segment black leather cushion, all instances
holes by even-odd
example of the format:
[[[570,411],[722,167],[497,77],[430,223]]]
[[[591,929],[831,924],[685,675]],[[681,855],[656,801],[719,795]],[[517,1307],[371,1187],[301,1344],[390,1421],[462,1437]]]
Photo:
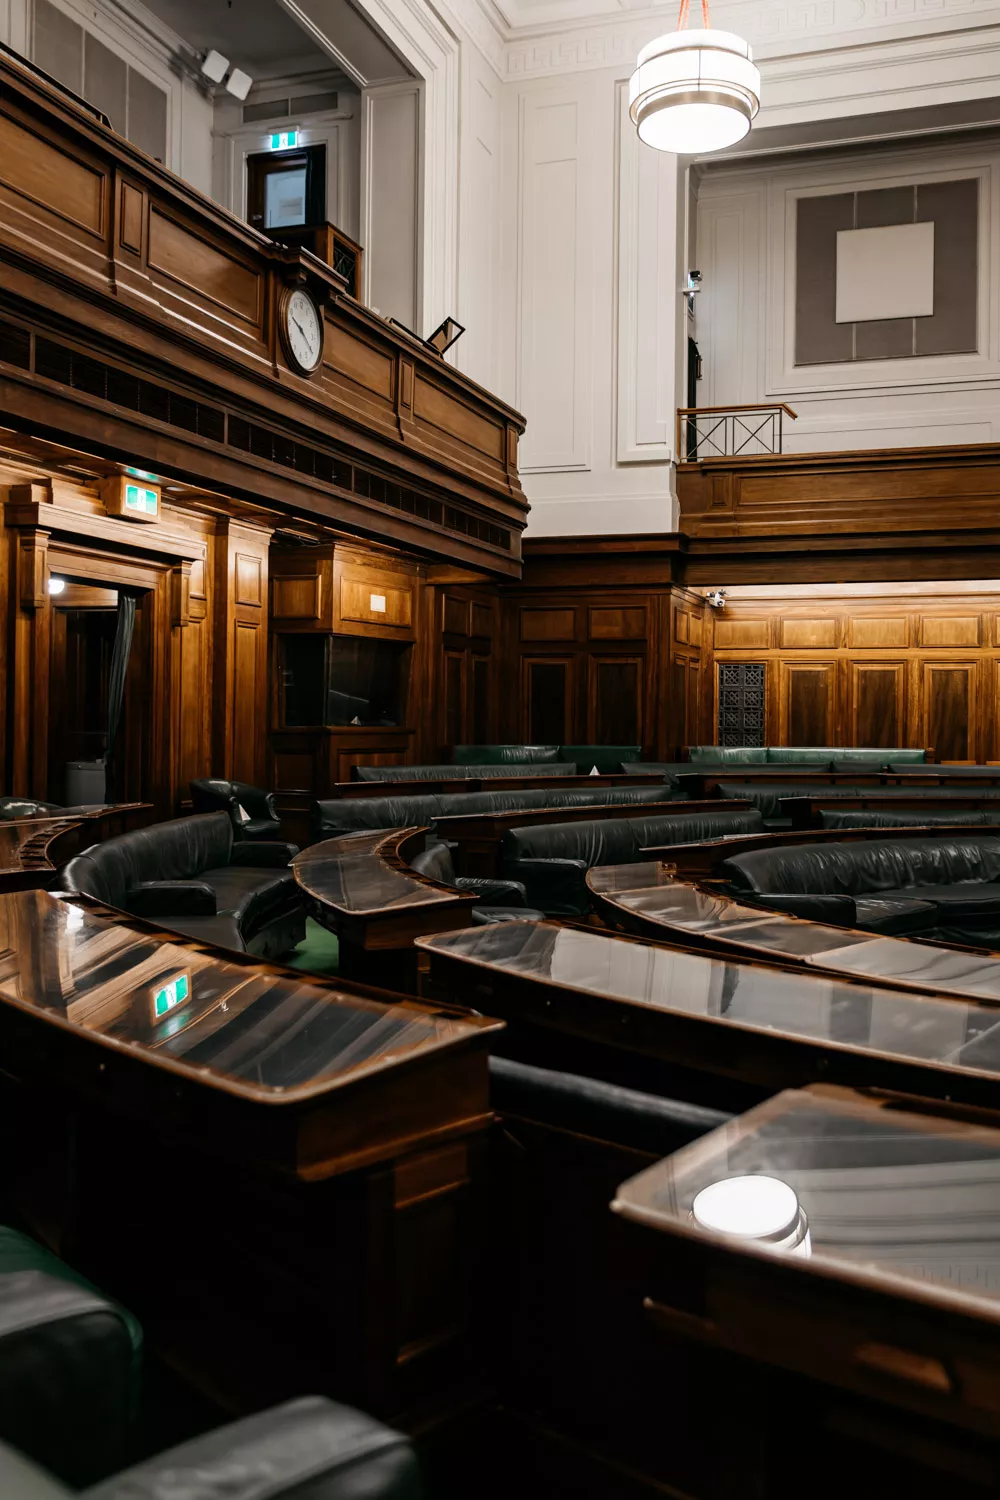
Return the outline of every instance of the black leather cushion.
[[[893,935],[902,935],[927,932],[934,928],[938,918],[938,908],[934,901],[909,898],[881,898],[861,897],[855,901],[856,913],[855,925],[863,930]]]
[[[80,892],[126,910],[129,890],[147,880],[181,880],[199,877],[203,871],[228,865],[233,839],[233,830],[227,813],[218,812],[168,821],[123,834],[88,848],[64,867],[59,882],[59,889]]]
[[[269,871],[253,867],[230,866],[204,872],[202,879],[215,891],[218,913],[234,915],[243,930],[264,920],[284,906],[295,902],[297,895],[296,883],[290,869]]]
[[[217,778],[193,779],[190,783],[193,810],[197,813],[225,810],[233,825],[235,838],[275,838],[280,832],[280,821],[278,817],[274,794],[246,783]]]
[[[463,793],[420,794],[373,798],[343,798],[313,801],[309,815],[313,838],[319,839],[371,828],[391,828],[429,825],[437,817],[509,812],[524,810],[586,806],[638,806],[670,800],[673,792],[666,786],[640,787],[623,786],[551,790],[544,788],[511,789]]]
[[[969,919],[994,923],[1000,916],[1000,881],[993,883],[975,884],[968,882],[949,884],[913,886],[901,888],[898,894],[903,898],[926,903],[933,903],[941,920],[958,920]]]
[[[0,1226],[0,1435],[74,1486],[91,1482],[124,1462],[138,1405],[142,1340],[141,1327],[130,1314],[94,1288],[56,1257],[14,1229]]]
[[[585,879],[587,870],[595,866],[631,863],[641,858],[643,848],[705,840],[727,834],[760,832],[763,823],[757,811],[720,811],[715,813],[672,814],[623,819],[598,820],[509,829],[503,835],[502,846],[505,874],[525,884],[527,902],[554,915],[583,915],[590,909]]]
[[[887,893],[922,898],[925,892],[940,891],[965,882],[992,883],[1000,879],[1000,838],[972,834],[936,838],[860,841],[852,843],[807,844],[747,852],[725,859],[718,873],[736,891],[801,894],[825,893],[859,896]]]
[[[573,757],[560,757],[560,747],[556,745],[511,745],[456,745],[453,749],[453,758],[456,765],[472,766],[550,763]]]
[[[424,849],[410,858],[410,865],[413,870],[429,878],[476,896],[479,902],[485,905],[525,907],[524,886],[515,881],[470,877],[459,877],[455,875],[452,858],[448,845],[439,840],[429,839]]]
[[[631,1147],[658,1156],[668,1155],[704,1134],[728,1123],[732,1116],[713,1109],[647,1094],[574,1074],[557,1072],[494,1056],[490,1059],[491,1101],[499,1115],[520,1118]]]
[[[409,864],[412,869],[430,879],[454,886],[456,880],[451,853],[447,843],[429,838],[424,849],[410,857]]]
[[[929,807],[927,811],[905,810],[894,811],[882,807],[869,810],[839,809],[821,809],[821,827],[836,829],[953,826],[995,826],[1000,824],[1000,812],[958,810],[950,812]]]
[[[444,764],[388,766],[353,766],[353,779],[363,781],[435,781],[488,779],[518,776],[576,776],[577,770],[575,762],[541,762],[531,764],[469,765]]]
[[[82,1500],[285,1500],[419,1500],[423,1492],[414,1449],[406,1437],[361,1412],[318,1397],[301,1399],[224,1427],[175,1448],[87,1490]]]

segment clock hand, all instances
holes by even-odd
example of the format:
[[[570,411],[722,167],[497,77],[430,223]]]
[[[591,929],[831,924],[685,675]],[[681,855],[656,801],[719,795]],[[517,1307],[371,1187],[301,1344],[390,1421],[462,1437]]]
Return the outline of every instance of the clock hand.
[[[289,313],[290,318],[304,338],[308,341],[309,336],[303,326],[293,314]]]

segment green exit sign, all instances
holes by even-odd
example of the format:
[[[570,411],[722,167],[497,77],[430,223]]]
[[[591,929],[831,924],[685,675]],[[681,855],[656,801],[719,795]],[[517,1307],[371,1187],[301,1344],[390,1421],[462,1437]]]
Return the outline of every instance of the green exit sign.
[[[130,482],[125,485],[124,508],[127,512],[155,517],[158,512],[159,499],[158,492],[135,483]]]
[[[297,130],[278,132],[272,134],[270,138],[270,150],[280,150],[294,148],[297,146]]]
[[[190,996],[190,980],[188,974],[180,974],[152,994],[154,1020],[158,1021]]]

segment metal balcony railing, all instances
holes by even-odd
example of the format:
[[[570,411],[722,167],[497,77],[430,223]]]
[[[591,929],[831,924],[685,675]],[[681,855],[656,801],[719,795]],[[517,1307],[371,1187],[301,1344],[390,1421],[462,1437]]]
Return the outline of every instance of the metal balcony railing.
[[[768,456],[782,453],[784,417],[795,420],[797,415],[785,402],[771,405],[758,405],[682,408],[677,412],[677,452],[680,461],[695,462],[715,458]]]

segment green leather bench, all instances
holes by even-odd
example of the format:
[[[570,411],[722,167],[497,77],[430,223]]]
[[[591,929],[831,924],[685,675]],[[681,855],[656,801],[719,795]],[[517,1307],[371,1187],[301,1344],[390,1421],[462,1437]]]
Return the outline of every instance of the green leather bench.
[[[617,774],[628,764],[639,759],[642,747],[638,745],[520,745],[456,745],[453,749],[454,765],[472,766],[537,764],[549,762],[574,763],[579,774],[589,774],[595,765],[600,774]]]
[[[854,765],[886,767],[891,761],[894,765],[922,764],[928,761],[928,752],[924,749],[841,747],[803,747],[799,746],[729,747],[714,745],[695,745],[687,747],[688,760],[693,764],[710,764],[714,766],[777,765],[815,766],[829,769],[834,762],[841,763],[847,768]]]

